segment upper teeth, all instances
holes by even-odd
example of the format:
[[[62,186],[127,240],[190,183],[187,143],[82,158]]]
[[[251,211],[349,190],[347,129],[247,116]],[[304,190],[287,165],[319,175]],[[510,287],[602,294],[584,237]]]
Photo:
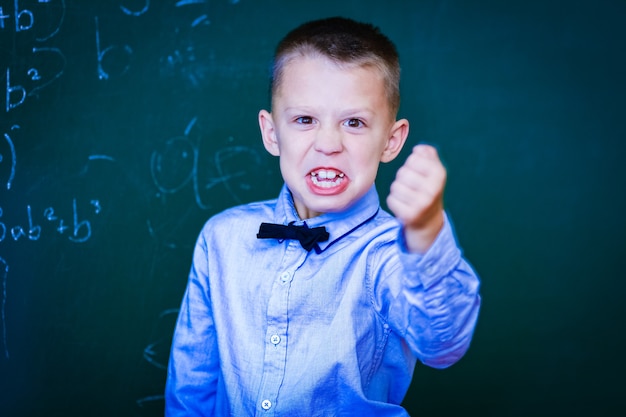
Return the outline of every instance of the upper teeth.
[[[319,170],[311,173],[312,176],[316,176],[320,179],[334,179],[338,176],[341,178],[345,177],[343,173],[338,173],[334,171],[330,170]]]

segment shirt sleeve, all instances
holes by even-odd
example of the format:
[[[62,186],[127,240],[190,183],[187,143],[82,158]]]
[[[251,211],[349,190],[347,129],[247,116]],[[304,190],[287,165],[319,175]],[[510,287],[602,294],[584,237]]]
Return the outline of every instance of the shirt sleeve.
[[[208,260],[206,244],[201,235],[194,250],[193,262],[187,286],[183,299],[172,343],[165,392],[165,417],[185,416],[187,417],[212,415],[215,408],[219,371],[219,360],[208,283]]]
[[[388,314],[391,326],[402,336],[418,359],[427,365],[436,368],[445,368],[457,362],[465,353],[469,347],[477,320],[481,301],[479,293],[479,280],[475,272],[463,257],[456,241],[449,219],[446,214],[444,225],[432,246],[424,255],[408,253],[401,230],[397,246],[399,262],[393,275],[400,278],[391,280],[391,288],[385,292],[391,296]]]

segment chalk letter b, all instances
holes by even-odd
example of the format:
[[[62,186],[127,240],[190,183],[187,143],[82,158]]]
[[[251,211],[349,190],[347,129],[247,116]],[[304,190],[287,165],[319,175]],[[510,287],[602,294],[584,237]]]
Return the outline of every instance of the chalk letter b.
[[[22,104],[25,99],[27,94],[25,88],[19,85],[15,86],[11,86],[10,81],[10,71],[7,67],[6,82],[6,112],[8,112],[12,109]],[[12,102],[12,95],[16,95],[13,93],[18,93],[21,97],[16,102]]]
[[[19,0],[15,0],[15,18],[16,32],[28,30],[32,28],[34,23],[34,18],[33,13],[29,10],[25,9],[23,10],[19,10],[18,1]],[[28,18],[28,24],[21,24],[20,21],[23,15]]]
[[[120,47],[113,45],[108,47],[102,50],[100,46],[100,38],[98,18],[96,15],[95,19],[96,29],[96,44],[98,67],[98,79],[105,80],[109,78],[109,72],[104,69],[103,62],[105,55],[115,49]],[[129,45],[124,45],[122,49],[130,58],[133,52]],[[118,73],[123,74],[130,68],[128,62]]]

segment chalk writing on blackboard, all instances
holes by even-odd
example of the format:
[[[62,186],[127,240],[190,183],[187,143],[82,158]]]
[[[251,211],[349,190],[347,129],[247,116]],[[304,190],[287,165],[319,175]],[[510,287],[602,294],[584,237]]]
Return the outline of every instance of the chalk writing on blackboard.
[[[7,226],[2,207],[0,207],[0,243],[11,238],[15,241],[24,240],[36,241],[42,238],[45,229],[42,225],[50,224],[53,232],[62,235],[66,235],[69,241],[76,243],[86,242],[91,237],[92,229],[90,221],[79,216],[76,197],[72,201],[72,220],[68,222],[57,214],[54,207],[48,207],[41,212],[41,216],[34,214],[31,205],[25,205],[26,219],[25,223]],[[6,316],[7,290],[7,280],[9,268],[8,262],[0,256],[0,277],[2,288],[1,310],[2,334],[2,346],[5,359],[9,359],[9,353],[7,339]],[[99,214],[102,209],[100,200],[90,200],[89,204],[94,214]]]
[[[195,27],[202,23],[207,25],[210,24],[210,20],[209,22],[208,17],[206,14],[202,14],[202,15],[194,19],[191,24],[192,27]],[[176,3],[176,7],[179,7],[192,4],[206,3],[206,0],[181,0]]]
[[[135,16],[139,16],[147,12],[150,6],[150,2],[149,0],[145,0],[145,4],[143,8],[137,11],[133,11],[123,5],[120,5],[121,10],[126,14],[128,15]]]
[[[6,92],[5,109],[7,113],[12,109],[22,104],[25,99],[27,94],[25,88],[20,85],[11,85],[11,73],[9,68],[6,69]],[[17,93],[19,95],[19,99],[15,101],[11,100],[16,96]]]
[[[31,66],[23,72],[14,73],[9,67],[6,68],[5,111],[8,112],[23,104],[27,96],[33,96],[40,90],[48,86],[60,77],[64,72],[67,60],[61,50],[55,47],[46,47],[42,46],[30,48],[32,60],[46,59],[46,71],[42,71],[38,66]],[[14,0],[14,6],[13,15],[5,14],[0,5],[0,29],[5,29],[5,20],[13,21],[15,33],[30,31],[34,29],[35,23],[41,16],[49,28],[49,32],[35,37],[35,41],[44,42],[56,35],[60,30],[65,17],[65,0],[39,0],[37,4],[47,7],[38,7],[37,12],[21,7],[18,0]],[[51,18],[54,22],[50,23]]]
[[[64,20],[66,11],[65,0],[60,0],[56,1],[50,0],[37,0],[41,4],[45,4],[60,3],[62,6],[55,8],[60,11],[60,15],[58,18],[58,23],[52,27],[51,32],[44,36],[40,36],[36,38],[37,41],[42,42],[47,40],[51,38],[57,34],[60,30]],[[48,17],[51,13],[47,13]],[[16,5],[18,1],[16,0]]]
[[[59,67],[53,75],[46,78],[35,68],[31,68],[27,71],[27,75],[34,81],[43,81],[42,83],[32,88],[28,95],[32,96],[40,90],[48,86],[63,75],[67,60],[62,52],[58,48],[52,47],[42,47],[38,48],[36,47],[32,49],[33,54],[52,54],[48,62],[52,61],[52,55],[56,56],[60,65],[56,64]]]
[[[49,58],[48,63],[52,62],[56,56],[57,61],[56,68],[52,74],[48,74],[42,73],[37,67],[32,67],[26,70],[26,78],[36,83],[29,92],[23,84],[12,84],[11,78],[12,74],[9,68],[6,69],[6,91],[5,110],[7,112],[23,104],[27,96],[34,96],[40,90],[48,86],[63,75],[66,64],[66,59],[64,55],[58,48],[50,47],[35,47],[31,50],[33,54],[47,54]],[[50,64],[51,69],[54,65]]]
[[[164,354],[169,349],[171,341],[171,337],[160,337],[159,339],[149,344],[144,350],[143,356],[145,360],[155,367],[163,370],[167,370],[167,365],[168,355]],[[162,320],[169,317],[176,318],[180,309],[176,308],[173,308],[171,309],[167,309],[160,313],[159,320]]]
[[[7,290],[7,282],[9,267],[6,261],[0,256],[0,275],[2,278],[2,300],[1,309],[2,331],[2,342],[4,354],[5,359],[9,359],[9,353],[7,341],[6,318],[6,312]]]
[[[208,16],[205,14],[202,15],[192,21],[191,26],[194,27],[195,27],[202,23],[207,24],[209,24]]]
[[[250,187],[245,181],[240,181],[234,186],[234,180],[255,172],[253,167],[261,165],[261,158],[255,149],[245,146],[230,146],[220,149],[214,153],[212,163],[218,175],[202,180],[199,175],[199,147],[188,135],[198,119],[194,117],[185,129],[185,134],[168,139],[161,150],[153,151],[151,158],[151,173],[153,181],[160,194],[175,194],[191,183],[194,193],[195,203],[202,209],[208,209],[212,206],[202,198],[202,192],[210,189],[222,183],[230,196],[238,203],[242,201],[239,196],[239,190],[249,191]],[[246,158],[245,164],[230,164],[233,168],[227,168],[227,162],[236,158]]]
[[[160,395],[156,395],[144,397],[137,400],[136,402],[139,407],[144,407],[145,404],[157,401],[162,401],[166,398],[163,394],[158,394]]]
[[[191,4],[206,3],[206,0],[180,0],[175,3],[176,7],[179,7]]]
[[[38,16],[54,17],[58,21],[51,25],[50,32],[44,35],[36,37],[36,40],[42,42],[47,40],[56,35],[59,31],[62,25],[65,15],[65,0],[38,0],[36,7],[38,7]],[[15,32],[29,31],[33,28],[35,21],[35,14],[31,9],[21,8],[19,0],[14,0],[14,8],[13,15],[4,14],[2,6],[0,6],[0,29],[5,29],[5,20],[8,19],[13,22]],[[41,8],[42,5],[47,7]]]
[[[129,59],[133,52],[132,48],[128,45],[119,46],[117,45],[111,45],[103,49],[101,46],[99,22],[98,15],[95,18],[95,34],[97,58],[97,72],[99,80],[108,80],[110,77],[110,70],[105,70],[104,59],[106,55],[116,50],[121,50],[126,55],[126,62],[121,65],[117,75],[121,75],[127,72],[130,67]]]
[[[90,155],[88,159],[91,160],[105,160],[114,162],[116,160],[112,157],[107,155]]]
[[[153,366],[163,371],[167,370],[169,355],[169,349],[171,344],[172,336],[171,327],[178,317],[179,308],[171,308],[163,311],[159,314],[155,335],[155,340],[147,345],[144,350],[143,355],[144,359]],[[156,394],[139,398],[136,402],[139,407],[143,407],[148,404],[164,400],[164,394]]]
[[[4,138],[8,146],[10,159],[5,162],[5,158],[0,151],[0,169],[3,163],[9,166],[9,170],[8,176],[6,182],[6,186],[7,190],[10,190],[12,182],[14,178],[16,169],[17,162],[17,158],[14,144],[12,139],[8,133],[4,133]],[[11,129],[12,130],[18,129],[20,127],[18,125],[14,125]]]
[[[90,221],[79,216],[76,197],[72,201],[72,219],[69,221],[58,215],[54,207],[48,207],[41,211],[41,216],[33,212],[31,205],[26,205],[25,210],[25,222],[8,226],[3,216],[3,210],[0,206],[0,244],[7,239],[12,239],[16,241],[23,239],[27,239],[32,241],[36,241],[40,239],[44,230],[43,225],[50,224],[53,232],[67,236],[68,240],[78,243],[82,243],[86,241],[91,237],[92,229]],[[102,209],[100,200],[90,200],[89,204],[94,214],[99,214]]]

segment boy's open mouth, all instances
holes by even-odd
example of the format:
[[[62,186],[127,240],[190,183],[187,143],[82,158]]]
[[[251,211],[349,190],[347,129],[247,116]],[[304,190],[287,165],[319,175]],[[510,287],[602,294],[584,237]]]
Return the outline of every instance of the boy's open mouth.
[[[310,173],[312,183],[316,186],[324,188],[330,188],[335,187],[340,185],[345,178],[345,174],[339,171],[334,170],[330,169],[318,169]]]

